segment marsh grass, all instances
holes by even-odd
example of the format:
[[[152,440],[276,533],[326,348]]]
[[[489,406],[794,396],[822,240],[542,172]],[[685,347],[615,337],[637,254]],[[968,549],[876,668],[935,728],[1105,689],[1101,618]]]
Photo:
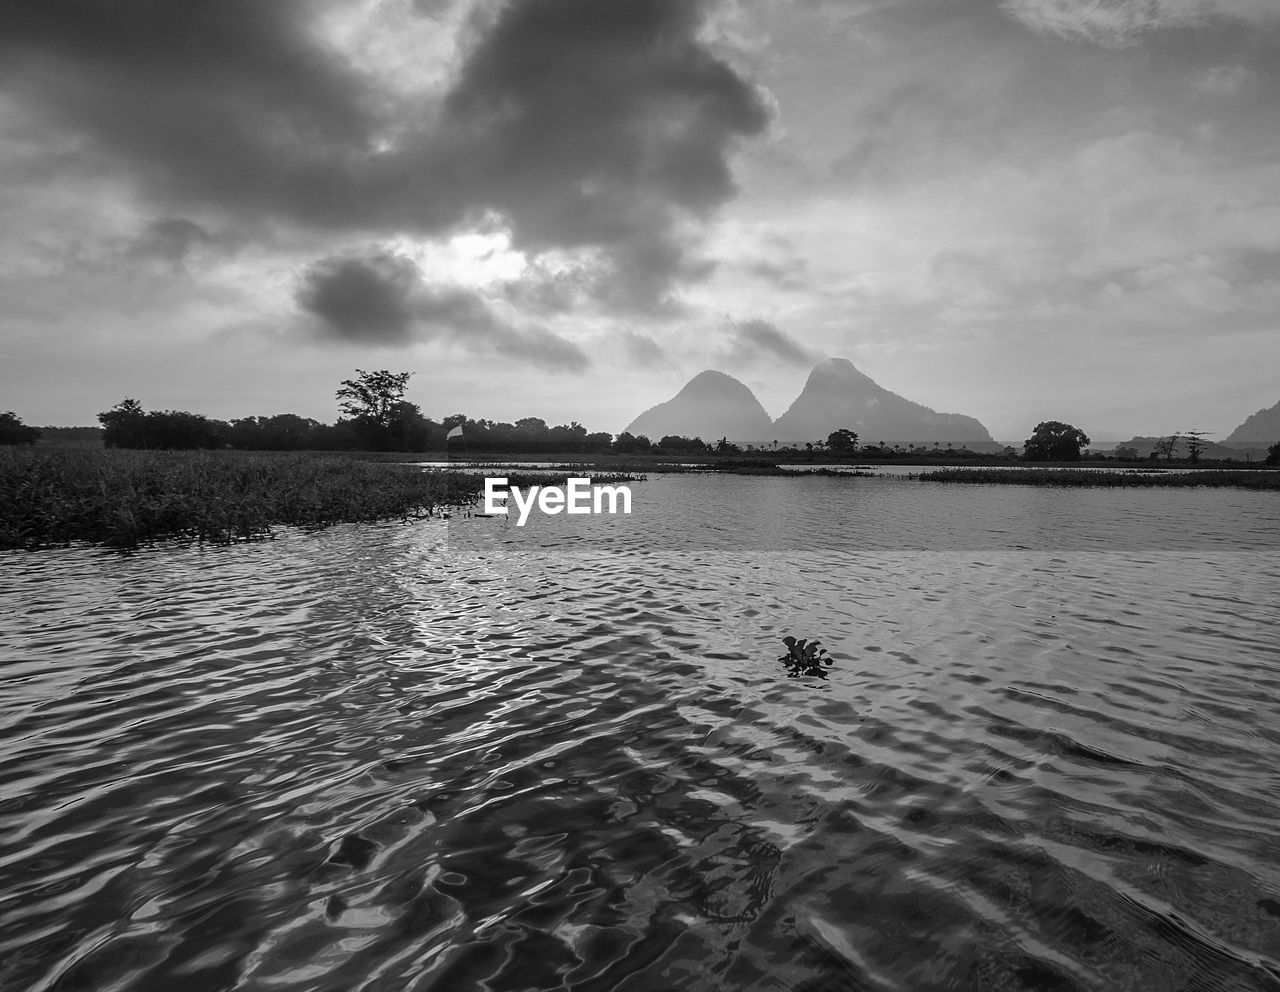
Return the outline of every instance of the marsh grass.
[[[341,522],[356,522],[424,516],[448,505],[471,503],[484,484],[479,476],[302,454],[259,455],[235,452],[174,452],[11,449],[0,451],[0,549],[32,548],[86,541],[126,548],[161,539],[188,539],[220,543],[269,537],[275,525],[317,529]]]
[[[288,526],[317,530],[339,523],[420,518],[477,503],[484,486],[483,474],[376,462],[326,454],[219,451],[164,451],[0,448],[0,549],[38,548],[85,541],[126,549],[163,539],[184,539],[223,544],[271,537],[273,527]],[[522,486],[563,484],[566,472],[512,473],[510,483]],[[636,475],[595,473],[596,482],[632,481]]]
[[[1280,490],[1280,471],[1232,471],[1212,470],[1165,472],[1155,473],[1145,470],[1114,472],[1035,468],[1017,469],[951,468],[921,473],[917,478],[923,481],[942,482],[1073,487],[1199,487],[1240,488],[1260,490]]]

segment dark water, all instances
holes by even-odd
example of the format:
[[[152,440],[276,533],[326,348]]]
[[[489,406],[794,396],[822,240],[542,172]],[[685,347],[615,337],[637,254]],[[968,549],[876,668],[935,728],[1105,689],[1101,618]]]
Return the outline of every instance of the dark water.
[[[633,518],[541,518],[523,530],[495,518],[340,529],[229,549],[166,548],[125,555],[84,549],[0,557],[0,989],[602,990],[606,989],[1280,990],[1280,500],[1268,493],[950,488],[876,480],[768,480],[677,477],[636,485]],[[785,634],[821,638],[837,661],[827,680],[788,680],[777,658]]]

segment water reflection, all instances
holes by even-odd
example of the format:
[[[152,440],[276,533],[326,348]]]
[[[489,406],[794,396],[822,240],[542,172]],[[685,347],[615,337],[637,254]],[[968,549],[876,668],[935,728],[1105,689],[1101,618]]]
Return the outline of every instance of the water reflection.
[[[666,513],[638,526],[577,533],[544,521],[520,536],[497,520],[351,528],[234,548],[10,555],[1,574],[0,654],[10,659],[0,691],[0,982],[5,988],[90,989],[1267,989],[1280,987],[1280,885],[1274,768],[1280,755],[1279,570],[1274,553],[1240,549],[1252,520],[1199,522],[1209,546],[1187,551],[878,550],[832,542],[832,509],[765,506],[756,487],[711,510],[697,504],[700,480],[664,480]],[[838,678],[789,680],[776,655],[780,637],[816,631],[832,654]],[[714,548],[745,524],[808,520],[810,552]],[[894,519],[879,489],[856,494],[858,540]],[[1018,541],[1040,526],[1034,499],[1001,525]],[[1115,523],[1103,519],[1079,539],[1101,545]],[[1158,500],[1129,515],[1129,525],[1166,506]],[[724,533],[708,541],[696,530],[710,518]]]
[[[630,484],[633,494],[631,515],[572,516],[531,513],[524,527],[516,526],[513,517],[453,518],[449,536],[454,547],[473,546],[478,553],[492,553],[496,544],[524,550],[535,546],[632,551],[792,552],[951,551],[977,552],[1018,550],[1030,552],[1243,550],[1280,549],[1280,501],[1274,492],[1215,489],[1072,489],[1053,487],[980,485],[934,485],[906,479],[733,477],[700,475],[658,476]]]

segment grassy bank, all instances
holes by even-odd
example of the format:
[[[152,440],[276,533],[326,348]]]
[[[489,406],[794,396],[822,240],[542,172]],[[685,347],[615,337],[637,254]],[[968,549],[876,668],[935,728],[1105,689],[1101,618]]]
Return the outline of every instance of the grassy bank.
[[[950,468],[921,473],[917,478],[923,481],[939,482],[1072,487],[1199,487],[1240,488],[1260,490],[1280,490],[1280,472],[1264,470],[1244,471],[1225,471],[1213,470],[1178,472],[1125,471],[1105,472],[1064,469],[1059,470],[1035,468],[1021,469]]]
[[[84,541],[125,548],[161,539],[190,539],[220,543],[268,537],[276,525],[318,529],[339,523],[411,518],[474,502],[483,489],[483,474],[437,471],[330,456],[221,452],[160,452],[101,450],[37,450],[0,448],[0,549],[33,548]],[[562,482],[566,473],[512,473],[510,483],[521,487]]]

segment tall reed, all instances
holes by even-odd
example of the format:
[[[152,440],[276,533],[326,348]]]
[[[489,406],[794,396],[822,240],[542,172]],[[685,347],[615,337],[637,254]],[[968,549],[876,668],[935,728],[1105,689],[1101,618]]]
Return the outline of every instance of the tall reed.
[[[0,548],[32,548],[84,540],[124,548],[163,538],[187,538],[221,543],[269,536],[274,525],[320,528],[337,523],[409,517],[472,501],[484,485],[480,476],[308,454],[261,455],[228,451],[186,452],[0,449]]]

